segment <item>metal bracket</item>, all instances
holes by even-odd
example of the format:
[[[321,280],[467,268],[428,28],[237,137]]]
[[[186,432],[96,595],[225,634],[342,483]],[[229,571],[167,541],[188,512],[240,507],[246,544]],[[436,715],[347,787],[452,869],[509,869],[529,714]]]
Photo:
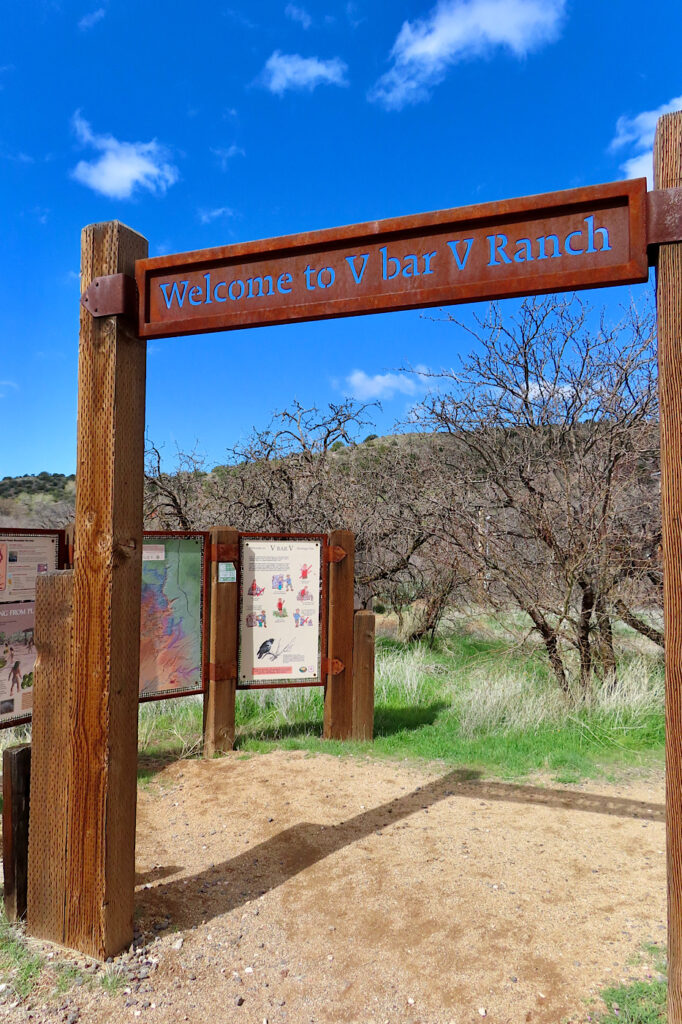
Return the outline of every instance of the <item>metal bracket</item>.
[[[81,304],[92,316],[97,318],[118,315],[123,315],[133,319],[137,318],[138,295],[135,279],[124,274],[95,277],[81,297]]]
[[[657,189],[647,193],[647,242],[650,265],[655,265],[657,261],[657,252],[659,244],[682,242],[682,188],[671,188],[669,189]]]
[[[239,544],[211,544],[209,547],[209,557],[211,561],[218,562],[237,562],[239,557]]]
[[[321,660],[321,671],[323,675],[330,675],[335,676],[344,671],[345,667],[344,663],[340,659],[323,657]]]
[[[327,546],[324,550],[325,553],[324,558],[327,563],[337,563],[341,561],[346,557],[347,553],[341,546],[335,545]]]

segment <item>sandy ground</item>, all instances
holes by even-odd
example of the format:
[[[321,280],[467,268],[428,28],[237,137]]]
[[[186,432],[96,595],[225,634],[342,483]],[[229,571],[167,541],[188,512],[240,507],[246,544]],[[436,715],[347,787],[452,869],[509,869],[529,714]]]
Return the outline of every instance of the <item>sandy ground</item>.
[[[545,1024],[586,1021],[600,1005],[595,995],[605,986],[646,974],[647,967],[634,964],[643,943],[665,941],[664,789],[662,775],[611,785],[560,786],[545,779],[522,785],[473,779],[458,771],[399,763],[277,752],[259,756],[233,754],[219,760],[178,762],[165,769],[139,793],[137,851],[137,952],[119,958],[107,970],[120,977],[116,993],[108,994],[95,980],[57,1000],[34,996],[30,1005],[0,1004],[0,1012],[17,1020],[110,1022],[304,1024],[334,1022],[444,1024],[482,1021]]]

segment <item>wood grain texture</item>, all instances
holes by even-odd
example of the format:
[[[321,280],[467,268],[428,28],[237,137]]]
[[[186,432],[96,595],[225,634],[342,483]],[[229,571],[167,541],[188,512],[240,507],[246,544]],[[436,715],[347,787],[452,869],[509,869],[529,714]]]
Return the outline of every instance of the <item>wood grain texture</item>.
[[[682,243],[660,245],[657,274],[657,292],[661,450],[661,483],[664,571],[665,659],[666,665],[666,789],[668,900],[668,1024],[682,1024]],[[665,115],[658,122],[654,152],[655,186],[662,189],[682,186],[682,112]]]
[[[238,648],[238,603],[239,583],[218,583],[218,560],[211,560],[210,573],[209,662],[217,668],[217,679],[208,681],[204,702],[204,757],[212,757],[216,752],[232,750],[234,743],[235,727],[236,671]],[[239,541],[239,532],[230,528],[215,528],[211,530],[210,547],[217,552],[218,546],[237,546]]]
[[[353,715],[353,652],[354,630],[354,569],[355,537],[351,531],[340,530],[330,533],[329,545],[342,547],[346,552],[346,556],[342,561],[330,563],[329,570],[328,656],[330,660],[339,659],[344,665],[343,671],[337,675],[328,674],[325,691],[323,735],[325,739],[348,739],[352,737]]]
[[[29,808],[31,764],[31,744],[22,744],[3,750],[3,798],[2,821],[4,897],[5,913],[8,921],[17,922],[26,915]]]
[[[359,609],[354,616],[353,683],[353,700],[352,739],[368,741],[373,740],[374,718],[375,643],[375,616],[373,612]]]
[[[131,942],[133,934],[134,865],[141,575],[146,349],[124,317],[95,318],[81,308],[78,390],[78,435],[74,578],[74,633],[71,687],[71,713],[67,773],[70,781],[68,809],[65,943],[95,957],[114,955]],[[94,277],[119,273],[134,274],[135,260],[147,256],[147,240],[118,222],[91,225],[82,232],[81,285],[84,291]]]
[[[36,583],[35,639],[37,657],[34,672],[32,735],[32,778],[34,798],[30,806],[28,876],[27,929],[34,937],[65,943],[64,917],[65,913],[67,802],[69,780],[67,772],[67,749],[71,716],[70,692],[73,616],[73,573],[69,570],[37,576]]]

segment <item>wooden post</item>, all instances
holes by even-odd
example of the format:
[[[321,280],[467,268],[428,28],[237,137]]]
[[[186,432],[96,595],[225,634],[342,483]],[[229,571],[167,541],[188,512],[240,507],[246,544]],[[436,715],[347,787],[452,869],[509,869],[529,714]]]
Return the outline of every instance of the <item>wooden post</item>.
[[[72,710],[70,703],[68,682],[71,677],[73,614],[73,574],[71,570],[37,575],[36,582],[35,640],[37,655],[34,676],[32,728],[32,780],[35,799],[31,802],[29,823],[30,841],[28,864],[28,895],[27,928],[32,936],[62,944],[66,943],[65,908],[67,840],[68,748]]]
[[[354,628],[354,563],[355,537],[351,531],[341,530],[330,533],[329,546],[338,546],[344,549],[347,556],[338,562],[332,562],[329,567],[328,655],[330,663],[336,658],[343,663],[344,669],[336,675],[329,672],[325,689],[323,735],[325,739],[348,739],[352,737],[353,715],[353,650]]]
[[[2,812],[4,891],[4,901],[6,917],[12,923],[20,920],[26,915],[30,780],[31,768],[31,744],[23,744],[3,750],[3,807]]]
[[[372,741],[374,725],[374,683],[375,661],[375,615],[372,611],[358,610],[354,616],[353,681],[352,739]]]
[[[668,903],[668,1024],[682,1024],[682,243],[660,245],[657,274],[657,294],[661,452],[661,484],[664,572],[665,658],[666,666],[666,806]],[[654,154],[655,188],[682,187],[682,112],[667,114],[658,121]]]
[[[101,959],[117,953],[133,940],[137,735],[144,453],[146,347],[124,316],[95,317],[81,308],[78,390],[78,447],[73,584],[73,640],[70,677],[64,679],[61,699],[69,704],[69,718],[65,762],[66,788],[66,876],[64,886],[64,944]],[[134,275],[135,261],[147,256],[147,241],[117,221],[85,227],[82,236],[81,284],[85,290],[95,277],[121,274]]]
[[[216,752],[232,750],[234,744],[235,730],[235,712],[238,642],[238,582],[219,582],[219,563],[231,562],[237,568],[239,535],[236,530],[227,528],[214,528],[210,535],[211,560],[210,577],[209,680],[204,699],[204,757],[211,758]]]

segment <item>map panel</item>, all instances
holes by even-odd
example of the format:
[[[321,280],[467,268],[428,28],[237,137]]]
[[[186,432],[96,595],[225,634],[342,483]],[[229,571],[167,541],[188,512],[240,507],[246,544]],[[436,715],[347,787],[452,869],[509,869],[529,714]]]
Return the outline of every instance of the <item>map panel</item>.
[[[144,538],[143,557],[140,652],[140,695],[146,697],[202,690],[203,608],[203,537],[184,538],[151,536]]]

